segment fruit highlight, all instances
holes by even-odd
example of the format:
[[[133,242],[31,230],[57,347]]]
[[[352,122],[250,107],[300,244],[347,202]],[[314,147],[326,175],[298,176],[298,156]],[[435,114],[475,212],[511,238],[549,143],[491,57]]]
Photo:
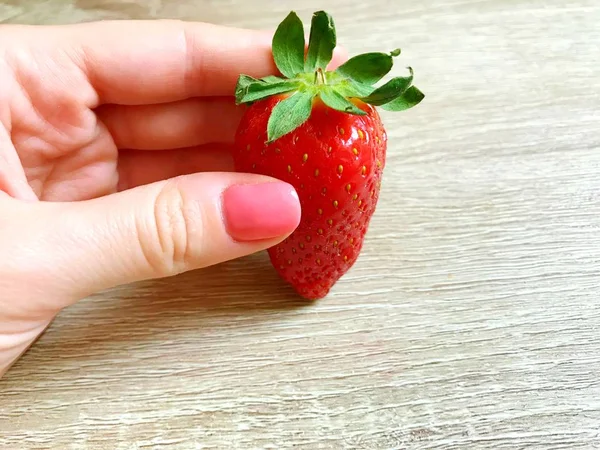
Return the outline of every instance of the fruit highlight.
[[[387,134],[376,107],[389,111],[404,111],[423,101],[424,95],[413,83],[413,70],[409,66],[407,75],[394,77],[379,86],[375,85],[393,69],[393,59],[400,55],[399,49],[384,53],[371,52],[352,57],[334,70],[328,70],[337,41],[333,18],[323,10],[313,13],[307,50],[303,23],[295,12],[291,12],[278,27],[272,41],[273,58],[281,76],[269,76],[258,79],[245,75],[239,77],[235,92],[236,103],[249,105],[243,116],[236,135],[234,157],[236,171],[267,175],[292,184],[298,193],[302,209],[302,218],[299,226],[286,240],[268,250],[271,262],[281,277],[306,299],[315,300],[325,297],[338,280],[354,265],[361,251],[366,233],[378,201],[387,148]]]

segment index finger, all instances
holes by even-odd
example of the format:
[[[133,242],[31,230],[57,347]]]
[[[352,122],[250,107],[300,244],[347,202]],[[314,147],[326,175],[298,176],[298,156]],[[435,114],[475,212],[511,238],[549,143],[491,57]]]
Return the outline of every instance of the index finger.
[[[203,23],[186,22],[174,20],[157,20],[153,21],[107,21],[68,25],[60,31],[68,47],[73,48],[78,64],[87,76],[98,95],[99,102],[127,105],[137,105],[170,102],[198,96],[216,96],[233,95],[237,79],[241,73],[259,77],[277,73],[270,50],[272,34],[264,31],[241,29]]]

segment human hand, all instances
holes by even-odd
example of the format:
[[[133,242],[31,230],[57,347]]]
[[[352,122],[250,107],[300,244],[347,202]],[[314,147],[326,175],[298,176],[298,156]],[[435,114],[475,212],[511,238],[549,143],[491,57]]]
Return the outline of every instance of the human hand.
[[[300,206],[292,186],[264,176],[233,173],[230,149],[242,111],[235,106],[232,95],[239,72],[259,77],[276,72],[270,52],[270,33],[175,21],[125,21],[92,23],[57,27],[0,26],[0,256],[0,377],[29,346],[61,309],[95,292],[134,281],[170,276],[263,250],[286,238],[299,224]]]

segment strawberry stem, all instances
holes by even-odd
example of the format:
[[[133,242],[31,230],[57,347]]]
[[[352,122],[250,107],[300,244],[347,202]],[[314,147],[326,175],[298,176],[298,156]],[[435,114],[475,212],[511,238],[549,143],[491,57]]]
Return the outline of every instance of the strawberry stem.
[[[315,73],[315,83],[317,86],[326,84],[326,79],[323,70],[320,68],[318,68]]]

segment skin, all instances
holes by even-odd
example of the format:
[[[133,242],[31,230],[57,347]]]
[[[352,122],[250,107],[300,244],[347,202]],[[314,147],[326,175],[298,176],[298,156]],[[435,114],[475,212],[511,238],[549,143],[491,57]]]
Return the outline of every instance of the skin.
[[[0,25],[0,247],[0,377],[43,331],[60,310],[93,293],[126,283],[170,276],[263,250],[285,239],[294,227],[266,239],[238,241],[228,234],[219,206],[221,195],[231,185],[275,182],[268,177],[233,172],[230,148],[243,111],[234,105],[232,94],[239,73],[259,77],[276,73],[270,53],[271,33],[173,21],[109,21],[56,27]],[[344,59],[338,52],[333,65]]]

